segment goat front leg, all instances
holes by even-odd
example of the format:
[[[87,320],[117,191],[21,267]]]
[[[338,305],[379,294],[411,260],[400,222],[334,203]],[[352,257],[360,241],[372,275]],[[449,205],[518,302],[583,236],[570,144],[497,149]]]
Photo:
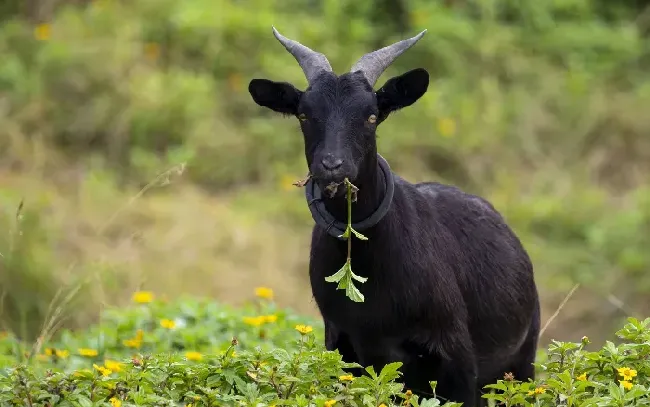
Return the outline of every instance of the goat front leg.
[[[442,345],[440,363],[437,374],[439,378],[436,390],[436,394],[448,400],[456,402],[462,402],[464,407],[478,407],[481,403],[480,393],[478,390],[478,373],[477,362],[470,337],[465,329],[460,329],[457,331],[446,334]]]
[[[326,320],[324,321],[325,333],[325,344],[326,350],[331,351],[337,350],[342,357],[342,360],[347,363],[359,363],[359,359],[353,348],[348,335],[336,328],[334,324]],[[356,376],[360,376],[362,373],[362,369],[358,368],[346,368],[345,371]]]

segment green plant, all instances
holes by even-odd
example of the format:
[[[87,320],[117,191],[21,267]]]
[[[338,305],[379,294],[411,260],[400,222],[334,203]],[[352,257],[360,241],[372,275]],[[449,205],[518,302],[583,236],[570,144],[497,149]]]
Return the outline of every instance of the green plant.
[[[364,295],[355,286],[353,280],[363,283],[367,282],[367,278],[356,275],[352,270],[351,265],[352,234],[361,240],[368,240],[368,238],[352,228],[352,202],[356,202],[356,195],[358,188],[351,183],[346,177],[344,183],[346,188],[347,210],[347,228],[341,236],[347,240],[347,247],[348,251],[346,261],[342,268],[334,274],[325,278],[326,282],[338,283],[337,289],[345,289],[346,296],[356,302],[364,302]]]
[[[360,378],[347,374],[343,369],[360,365],[343,362],[339,353],[324,350],[321,322],[276,307],[271,290],[262,287],[257,290],[258,300],[238,308],[199,299],[186,298],[171,302],[155,298],[153,293],[145,291],[134,293],[135,306],[107,309],[99,324],[80,331],[64,331],[51,340],[34,347],[22,342],[9,332],[0,332],[0,405],[99,406],[190,405],[194,407],[215,405],[298,406],[364,406],[371,407],[399,405],[433,407],[441,405],[445,401],[435,397],[436,382],[431,382],[434,397],[420,399],[399,383],[401,362],[389,363],[378,373],[370,366]],[[650,318],[643,321],[631,318],[616,334],[624,342],[618,345],[608,341],[599,351],[585,351],[589,341],[585,336],[580,343],[552,341],[543,360],[537,363],[538,374],[536,382],[522,383],[507,372],[504,379],[486,387],[484,397],[507,406],[650,406]],[[444,407],[458,407],[458,403],[445,402]]]

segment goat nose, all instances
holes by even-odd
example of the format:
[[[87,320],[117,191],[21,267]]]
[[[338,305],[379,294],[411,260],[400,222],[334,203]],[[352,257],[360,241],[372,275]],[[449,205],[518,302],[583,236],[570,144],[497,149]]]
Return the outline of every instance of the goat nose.
[[[338,168],[342,165],[343,161],[343,160],[336,158],[335,158],[331,155],[326,155],[321,161],[322,165],[328,170],[334,170]]]

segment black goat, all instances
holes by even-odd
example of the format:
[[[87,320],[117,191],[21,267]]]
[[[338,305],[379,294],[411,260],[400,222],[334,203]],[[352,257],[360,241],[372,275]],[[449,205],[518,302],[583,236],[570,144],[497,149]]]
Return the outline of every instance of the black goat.
[[[325,323],[327,350],[337,349],[346,361],[380,369],[387,363],[401,360],[404,384],[416,394],[431,395],[429,381],[438,380],[437,395],[470,406],[483,404],[480,395],[482,387],[499,379],[507,372],[524,381],[534,377],[534,362],[540,323],[539,301],[531,261],[519,240],[492,205],[482,198],[439,183],[412,184],[391,172],[385,160],[377,152],[375,128],[392,112],[415,103],[426,91],[430,80],[426,69],[416,69],[390,79],[375,93],[372,88],[380,75],[397,57],[422,37],[425,33],[365,55],[349,72],[339,76],[334,74],[325,56],[281,35],[273,28],[274,35],[297,60],[310,83],[304,92],[285,82],[252,79],[248,90],[257,104],[298,118],[304,135],[305,152],[312,179],[307,186],[310,210],[316,222],[312,235],[310,274],[312,291]],[[347,242],[337,237],[345,230],[346,208],[344,187],[332,190],[328,187],[341,183],[346,177],[359,188],[353,210],[353,226],[368,237],[367,241],[353,239],[352,264],[354,272],[369,279],[360,287],[366,302],[353,302],[324,278],[333,274],[346,262]],[[321,197],[326,189],[332,193]]]

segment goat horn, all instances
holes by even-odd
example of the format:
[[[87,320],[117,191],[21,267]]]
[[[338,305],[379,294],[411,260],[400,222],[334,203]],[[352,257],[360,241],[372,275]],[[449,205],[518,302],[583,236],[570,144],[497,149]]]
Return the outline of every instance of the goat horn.
[[[381,75],[395,60],[399,56],[413,45],[428,31],[426,29],[417,35],[411,38],[400,41],[365,55],[356,62],[351,69],[351,72],[362,71],[362,72],[372,87]]]
[[[287,38],[282,35],[272,26],[274,35],[278,40],[286,48],[288,52],[292,54],[301,67],[310,85],[314,79],[323,71],[331,72],[332,70],[331,66],[326,57],[321,53],[316,52],[296,41]]]

